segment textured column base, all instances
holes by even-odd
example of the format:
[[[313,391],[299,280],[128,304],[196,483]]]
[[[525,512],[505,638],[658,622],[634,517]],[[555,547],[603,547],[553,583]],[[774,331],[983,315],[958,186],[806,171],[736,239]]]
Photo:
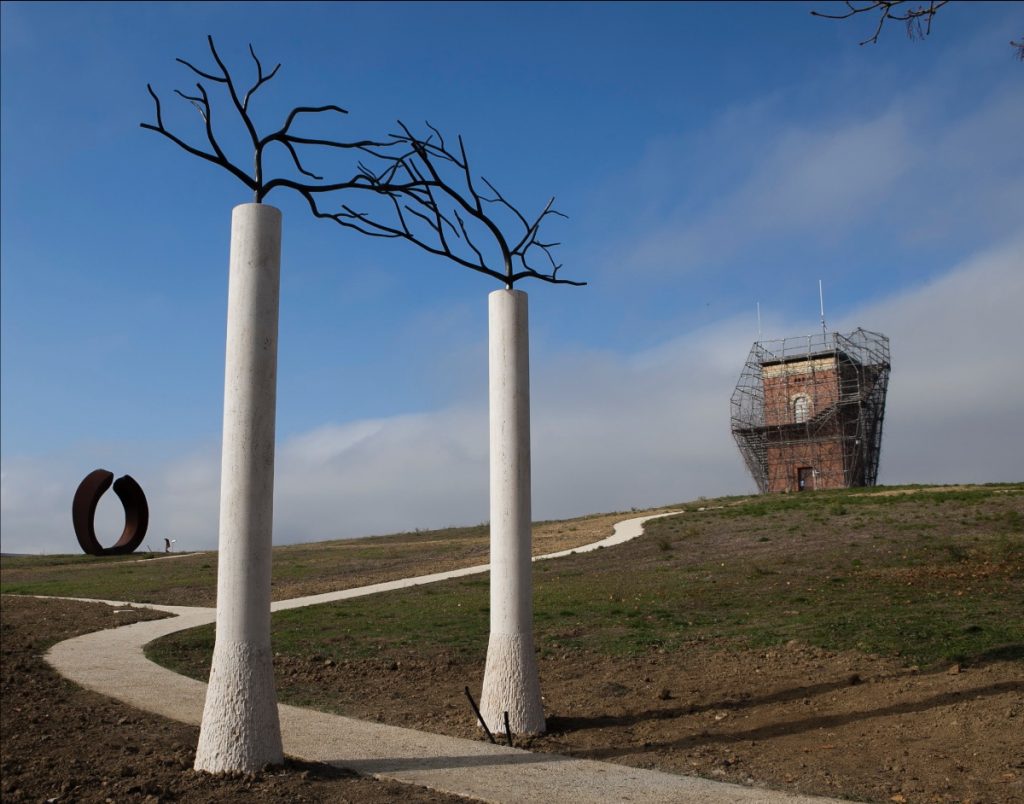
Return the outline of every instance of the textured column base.
[[[480,707],[483,719],[492,733],[505,734],[504,712],[508,712],[511,731],[515,734],[537,734],[545,732],[546,728],[532,634],[512,634],[490,633]]]
[[[270,764],[283,764],[282,743],[273,675],[272,656],[269,647],[259,647],[246,642],[228,642],[218,639],[215,647],[194,769],[208,772],[255,772]]]

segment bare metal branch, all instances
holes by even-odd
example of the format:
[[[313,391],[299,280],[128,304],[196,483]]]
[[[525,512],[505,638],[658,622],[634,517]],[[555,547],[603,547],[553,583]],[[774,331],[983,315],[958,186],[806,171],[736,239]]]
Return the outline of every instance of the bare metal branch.
[[[305,166],[299,149],[309,147],[364,151],[374,154],[377,147],[387,147],[393,144],[389,141],[358,140],[350,142],[328,138],[296,137],[289,132],[298,115],[328,113],[348,114],[346,110],[334,104],[319,106],[299,106],[291,110],[280,128],[261,138],[249,113],[250,103],[257,91],[277,75],[281,65],[276,65],[269,73],[265,73],[262,64],[251,44],[248,49],[256,67],[256,78],[241,98],[232,74],[218,52],[212,37],[208,37],[208,46],[217,70],[202,69],[182,58],[175,59],[199,78],[225,87],[235,112],[247,131],[252,145],[252,171],[245,170],[228,156],[221,144],[214,128],[211,100],[203,82],[197,83],[198,95],[191,95],[176,89],[174,93],[198,109],[204,121],[204,132],[210,147],[209,151],[189,144],[181,137],[167,130],[159,97],[150,84],[146,87],[156,106],[156,124],[142,123],[142,128],[158,132],[187,152],[219,166],[238,178],[253,192],[257,202],[262,201],[272,189],[285,188],[304,193],[329,193],[356,187],[366,188],[370,184],[357,175],[347,181],[328,184],[310,184],[285,176],[269,179],[264,178],[264,155],[269,146],[278,143],[285,148],[300,178],[321,182],[323,178]]]
[[[859,3],[845,0],[846,12],[834,14],[812,10],[810,15],[826,19],[845,20],[860,15],[868,15],[877,12],[878,16],[873,35],[860,42],[859,45],[876,44],[887,21],[892,20],[905,23],[908,37],[912,39],[923,39],[930,34],[932,21],[936,13],[950,0],[930,0],[926,5],[909,6],[911,0],[868,0]]]
[[[248,104],[251,97],[263,84],[272,79],[280,68],[282,64],[278,63],[268,75],[263,76],[262,65],[256,54],[251,42],[249,45],[249,51],[257,67],[257,82],[247,91],[242,104],[244,110],[248,110]]]
[[[553,197],[533,219],[527,217],[485,178],[479,179],[493,195],[480,195],[461,135],[455,152],[451,151],[441,130],[426,122],[429,135],[420,138],[399,119],[399,132],[380,140],[360,139],[349,141],[319,136],[302,136],[291,133],[299,115],[348,114],[345,109],[335,104],[293,107],[279,128],[260,137],[249,111],[255,93],[278,74],[280,63],[267,74],[252,45],[248,47],[257,74],[246,92],[240,93],[234,76],[218,53],[212,36],[207,39],[216,70],[202,69],[181,58],[176,60],[201,79],[222,86],[252,145],[252,172],[243,169],[228,156],[217,135],[210,95],[201,80],[196,84],[198,95],[174,92],[200,112],[210,150],[193,145],[166,128],[160,98],[149,84],[146,89],[154,100],[156,123],[142,123],[140,127],[157,132],[186,152],[229,171],[254,193],[254,201],[261,202],[272,190],[287,189],[302,195],[314,216],[370,236],[409,241],[425,251],[503,282],[508,287],[526,277],[557,284],[582,285],[586,283],[559,278],[560,265],[551,253],[560,243],[538,235],[547,217],[567,217],[553,207]],[[305,157],[320,149],[327,151],[355,151],[360,157],[348,179],[328,182],[309,167]],[[264,177],[264,153],[276,143],[285,149],[297,175]],[[335,193],[368,192],[380,198],[384,213],[359,211],[348,204],[331,201]],[[534,268],[537,251],[550,268]]]
[[[278,133],[283,134],[287,134],[296,117],[300,114],[313,113],[322,113],[330,111],[336,112],[340,114],[348,114],[347,110],[338,106],[333,104],[314,107],[303,106],[294,108],[289,114],[284,124]]]
[[[188,61],[180,58],[176,58],[176,61],[186,66],[202,78],[220,83],[225,83],[226,79],[222,76],[217,76],[200,70]]]
[[[562,266],[554,259],[553,250],[559,242],[538,236],[545,220],[550,216],[567,217],[553,207],[553,197],[533,219],[528,218],[488,180],[473,173],[463,139],[458,137],[456,151],[448,150],[443,132],[426,122],[427,136],[418,136],[399,119],[397,132],[391,135],[393,148],[372,148],[372,155],[381,164],[373,169],[360,162],[360,176],[378,190],[404,198],[404,203],[393,205],[394,219],[389,221],[368,213],[355,214],[349,207],[343,211],[350,221],[354,218],[362,225],[408,241],[428,252],[445,257],[460,265],[501,280],[508,288],[522,278],[533,278],[552,283],[581,285],[586,283],[559,278],[558,271]],[[550,268],[539,269],[534,257],[538,251]],[[480,195],[475,184],[478,179],[492,195]]]
[[[224,161],[216,151],[211,154],[189,144],[166,129],[163,120],[160,99],[151,86],[147,84],[147,90],[155,102],[157,125],[143,123],[139,126],[143,128],[154,131],[166,137],[188,153],[225,168],[239,179],[252,190],[256,189],[255,183],[249,176],[229,162]],[[194,102],[189,98],[190,103]]]
[[[209,114],[209,110],[203,103],[203,99],[198,96],[193,96],[187,95],[180,90],[175,89],[174,93],[191,103],[198,111],[205,121],[208,119]]]

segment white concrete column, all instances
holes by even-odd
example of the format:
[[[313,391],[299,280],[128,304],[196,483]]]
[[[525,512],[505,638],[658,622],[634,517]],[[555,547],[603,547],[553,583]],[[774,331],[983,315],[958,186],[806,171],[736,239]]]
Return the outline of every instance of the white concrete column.
[[[528,320],[527,293],[506,289],[489,293],[490,512],[490,633],[480,707],[484,721],[493,733],[506,733],[503,715],[507,710],[512,733],[540,733],[546,730],[534,647],[532,607],[530,414]]]
[[[280,278],[281,212],[274,207],[250,202],[233,209],[230,256],[221,483],[216,632],[215,647],[195,763],[195,770],[251,772],[284,761],[270,648],[270,608],[278,318]]]

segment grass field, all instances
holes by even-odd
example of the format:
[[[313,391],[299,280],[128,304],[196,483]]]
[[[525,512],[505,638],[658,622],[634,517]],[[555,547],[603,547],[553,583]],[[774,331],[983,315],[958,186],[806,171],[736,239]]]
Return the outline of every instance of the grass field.
[[[534,618],[549,734],[526,742],[527,747],[733,781],[873,801],[1024,801],[1024,768],[1019,720],[1024,714],[1024,483],[964,487],[903,487],[695,501],[676,506],[685,512],[650,522],[643,536],[629,544],[534,564]],[[488,581],[483,575],[280,613],[272,618],[275,681],[280,701],[464,737],[479,737],[461,691],[480,682],[488,635]],[[277,600],[487,561],[487,528],[483,526],[275,548],[274,596]],[[79,556],[2,559],[2,591],[212,605],[217,556],[208,553],[176,558],[97,560]],[[212,626],[176,634],[147,646],[151,659],[205,681],[213,645]],[[551,552],[609,536],[612,523],[643,511],[535,525],[536,552]]]
[[[539,649],[543,652],[583,649],[604,654],[635,654],[654,647],[672,651],[690,640],[736,640],[749,645],[772,645],[795,639],[834,650],[852,649],[904,658],[910,664],[965,659],[994,651],[1017,652],[1024,640],[1021,606],[1024,592],[1024,488],[1019,484],[930,489],[907,487],[701,501],[680,505],[687,513],[651,522],[642,538],[631,546],[542,563],[535,566],[535,618]],[[274,616],[274,651],[323,654],[335,660],[376,654],[390,647],[443,646],[452,651],[478,651],[487,636],[488,582],[481,576],[331,605],[283,612]],[[275,598],[344,587],[355,576],[360,582],[486,562],[487,528],[482,526],[274,548]],[[213,605],[215,595],[216,553],[171,558],[56,556],[3,558],[2,592]],[[153,649],[154,656],[201,675],[196,663],[210,647],[211,628],[169,638]],[[576,542],[599,538],[620,515],[544,524],[547,536],[570,537],[582,521],[603,525]]]
[[[272,590],[273,599],[278,600],[440,571],[487,563],[489,546],[487,525],[472,526],[274,547]],[[129,556],[93,557],[81,554],[0,557],[0,590],[5,594],[54,595],[177,605],[214,606],[216,596],[217,552],[170,554],[137,553]],[[599,540],[612,533],[612,525],[624,515],[606,514],[553,522],[541,522],[534,525],[535,553],[553,552]]]

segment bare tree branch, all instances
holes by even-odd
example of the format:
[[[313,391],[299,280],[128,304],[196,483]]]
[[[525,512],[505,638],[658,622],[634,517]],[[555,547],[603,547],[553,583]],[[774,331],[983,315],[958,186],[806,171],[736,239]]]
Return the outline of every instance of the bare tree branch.
[[[217,50],[211,36],[207,41],[216,69],[202,69],[183,59],[176,60],[199,78],[196,96],[175,89],[175,93],[199,111],[209,149],[194,145],[166,128],[159,95],[147,84],[155,105],[156,123],[141,123],[141,127],[161,134],[186,152],[225,169],[253,191],[257,204],[275,189],[287,189],[302,195],[314,216],[374,237],[407,240],[425,251],[501,281],[510,289],[519,279],[532,278],[556,284],[582,285],[586,283],[558,277],[561,266],[552,255],[558,243],[538,236],[547,217],[567,217],[553,208],[553,197],[535,218],[528,218],[486,179],[479,177],[493,196],[480,195],[461,135],[456,150],[450,150],[441,131],[427,122],[428,135],[420,138],[399,120],[399,132],[380,141],[363,139],[349,141],[292,134],[292,128],[301,115],[348,114],[340,105],[298,106],[289,112],[280,128],[261,137],[250,115],[250,103],[258,90],[278,75],[280,63],[267,73],[251,44],[249,48],[257,76],[243,93]],[[218,140],[210,95],[203,81],[220,85],[229,97],[231,107],[247,131],[252,149],[252,172],[240,167]],[[346,180],[328,182],[306,165],[307,149],[353,150],[362,157]],[[264,159],[267,149],[276,143],[284,148],[297,175],[268,178],[264,176]],[[358,211],[347,203],[337,203],[330,212],[332,194],[359,190],[376,198],[374,210]],[[549,267],[535,268],[538,252]]]
[[[378,165],[374,170],[361,163],[361,177],[380,193],[403,198],[404,202],[392,204],[393,217],[383,218],[367,212],[357,213],[345,206],[337,222],[372,229],[375,234],[404,239],[430,253],[446,257],[460,265],[500,280],[509,288],[525,277],[557,284],[585,285],[579,281],[564,279],[557,275],[562,265],[554,259],[553,250],[559,243],[538,237],[542,227],[549,217],[567,217],[555,209],[553,197],[534,218],[528,218],[487,179],[474,176],[463,140],[458,138],[457,150],[450,150],[441,131],[427,122],[428,136],[417,136],[402,121],[398,121],[399,133],[392,134],[393,147],[372,151]],[[482,195],[476,188],[477,177],[492,195]],[[535,258],[538,252],[550,267],[538,268]]]
[[[157,125],[142,123],[140,127],[157,132],[166,137],[188,153],[225,168],[239,179],[250,189],[259,193],[254,180],[245,173],[229,162],[223,159],[215,153],[211,154],[189,144],[167,130],[164,126],[160,100],[151,85],[147,84],[147,89],[154,100],[156,108]]]
[[[249,47],[250,53],[257,67],[257,83],[246,92],[242,105],[243,111],[247,111],[250,98],[263,84],[272,79],[280,68],[281,64],[277,64],[271,72],[266,76],[263,75],[262,69],[262,65],[255,52],[250,42]]]
[[[310,194],[329,193],[356,187],[367,188],[370,183],[358,175],[346,181],[322,184],[323,178],[305,166],[299,148],[316,146],[333,149],[350,149],[375,154],[377,148],[393,145],[391,141],[356,140],[351,142],[327,138],[312,138],[292,135],[291,128],[298,116],[331,113],[347,114],[346,110],[334,104],[319,106],[302,106],[292,109],[281,127],[261,138],[250,115],[250,103],[257,91],[276,76],[281,65],[266,73],[251,44],[248,49],[256,67],[256,78],[241,96],[233,77],[217,51],[212,37],[207,37],[208,46],[217,70],[205,70],[182,58],[175,59],[202,80],[196,84],[199,95],[190,95],[178,90],[173,91],[197,109],[202,118],[209,150],[189,143],[166,128],[159,97],[150,84],[146,86],[156,106],[156,123],[141,123],[141,127],[161,134],[187,152],[225,169],[245,184],[254,194],[254,201],[261,202],[273,189],[284,188]],[[248,133],[252,149],[252,172],[247,171],[229,157],[219,141],[213,122],[212,104],[204,81],[222,85],[226,90],[236,114]],[[284,147],[299,175],[299,179],[283,176],[267,180],[264,174],[264,158],[268,147],[276,143]],[[306,182],[302,179],[310,179],[317,183]]]
[[[893,20],[905,23],[908,37],[912,39],[922,39],[930,35],[932,20],[935,15],[950,0],[931,0],[925,5],[910,6],[910,0],[868,0],[859,3],[845,0],[846,12],[839,14],[831,14],[812,10],[810,15],[827,19],[842,20],[864,14],[879,13],[874,34],[858,44],[876,44],[887,21]]]
[[[938,11],[951,0],[931,0],[925,4],[910,5],[911,0],[863,0],[859,3],[852,0],[844,0],[845,13],[829,13],[811,10],[811,16],[835,20],[845,20],[856,16],[878,14],[873,35],[858,44],[877,44],[887,20],[892,20],[904,23],[908,39],[923,39],[930,35],[932,22]],[[1014,56],[1019,60],[1024,61],[1024,38],[1020,41],[1010,41],[1010,45],[1014,50]]]

